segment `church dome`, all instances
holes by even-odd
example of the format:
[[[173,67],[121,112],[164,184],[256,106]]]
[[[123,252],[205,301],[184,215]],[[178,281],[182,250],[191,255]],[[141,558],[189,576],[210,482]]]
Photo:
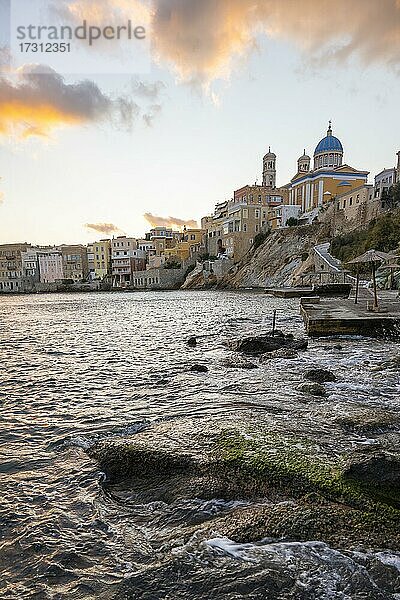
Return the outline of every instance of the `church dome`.
[[[276,159],[276,153],[275,155],[272,151],[271,153],[271,149],[269,146],[269,150],[268,152],[264,157],[264,159]]]
[[[342,165],[344,152],[343,147],[339,139],[332,134],[331,121],[329,124],[327,135],[318,144],[314,153],[314,170],[323,169],[321,168],[332,170],[336,169]]]
[[[314,156],[318,154],[323,153],[336,152],[343,153],[343,147],[339,139],[332,135],[332,129],[330,124],[327,132],[327,136],[322,139],[318,144],[314,152]]]
[[[327,136],[320,141],[317,146],[315,150],[314,155],[316,154],[330,152],[343,152],[343,147],[339,139],[331,135],[332,136]]]
[[[311,160],[309,156],[306,153],[304,149],[303,155],[300,156],[298,160],[298,162],[303,161],[309,161]]]

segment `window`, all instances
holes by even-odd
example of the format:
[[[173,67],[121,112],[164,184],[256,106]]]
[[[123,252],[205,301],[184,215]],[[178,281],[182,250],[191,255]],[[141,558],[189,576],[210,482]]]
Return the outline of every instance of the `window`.
[[[257,208],[255,211],[255,218],[258,219],[260,218],[260,212]]]
[[[255,227],[255,232],[258,233],[259,231],[259,224],[256,224]]]
[[[243,232],[247,232],[247,224],[245,224],[247,223],[243,224]]]
[[[242,214],[243,218],[246,219],[248,218],[248,209],[246,208],[247,209],[243,209]]]

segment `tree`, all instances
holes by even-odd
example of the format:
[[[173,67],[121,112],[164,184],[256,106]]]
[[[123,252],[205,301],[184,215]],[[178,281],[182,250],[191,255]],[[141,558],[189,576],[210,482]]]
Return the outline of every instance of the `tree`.
[[[298,219],[294,218],[295,217],[291,217],[286,221],[286,225],[290,227],[297,226],[299,223]]]

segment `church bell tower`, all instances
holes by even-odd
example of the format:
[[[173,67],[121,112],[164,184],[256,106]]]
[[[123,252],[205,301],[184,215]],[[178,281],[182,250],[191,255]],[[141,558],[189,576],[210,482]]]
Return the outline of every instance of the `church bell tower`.
[[[270,146],[268,153],[264,156],[263,161],[263,186],[274,188],[276,187],[276,155],[272,152]]]

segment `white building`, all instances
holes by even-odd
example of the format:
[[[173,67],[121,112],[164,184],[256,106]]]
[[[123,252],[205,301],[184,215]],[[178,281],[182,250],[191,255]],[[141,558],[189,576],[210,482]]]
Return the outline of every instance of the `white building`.
[[[63,279],[64,277],[62,254],[61,251],[53,250],[41,251],[37,253],[39,270],[40,282],[43,283],[54,283]]]

